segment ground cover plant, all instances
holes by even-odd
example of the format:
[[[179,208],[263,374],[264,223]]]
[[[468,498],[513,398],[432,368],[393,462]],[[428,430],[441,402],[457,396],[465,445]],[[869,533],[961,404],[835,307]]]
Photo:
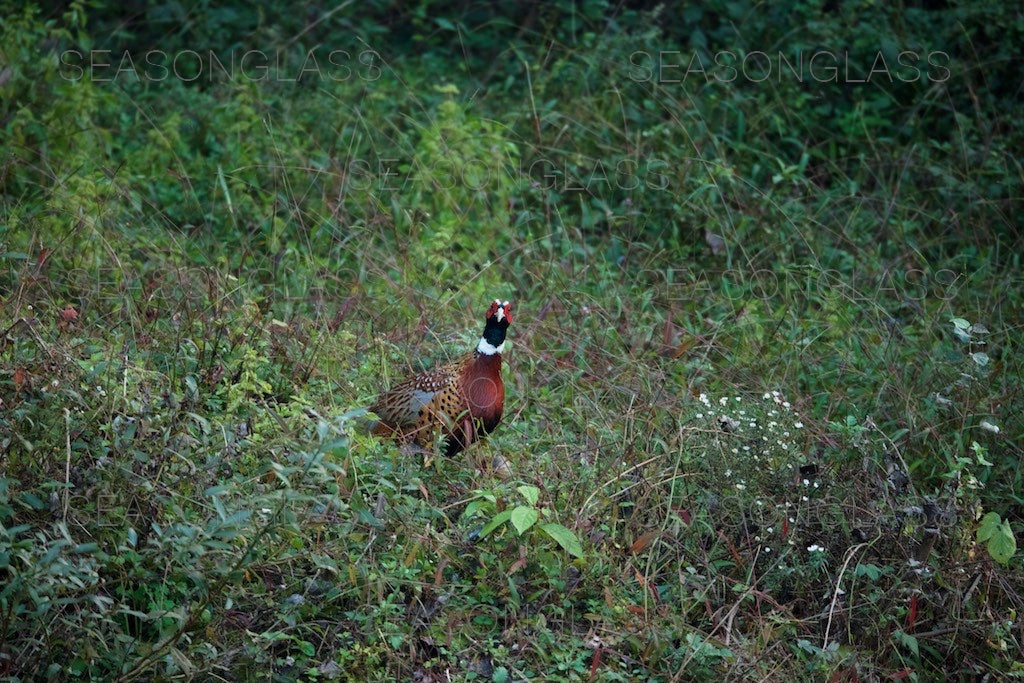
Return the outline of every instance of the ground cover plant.
[[[1021,675],[1021,407],[1023,108],[1019,67],[1024,18],[1015,6],[981,0],[879,6],[875,3],[451,3],[274,4],[102,1],[0,6],[0,675],[21,681],[238,680],[996,680]],[[458,457],[425,459],[365,433],[365,407],[393,381],[471,349],[493,298],[511,299],[516,315],[505,353],[506,414],[499,430]]]

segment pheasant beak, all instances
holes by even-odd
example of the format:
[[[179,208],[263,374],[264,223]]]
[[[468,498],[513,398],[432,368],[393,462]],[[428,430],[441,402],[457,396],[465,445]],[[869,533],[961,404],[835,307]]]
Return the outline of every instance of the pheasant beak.
[[[508,301],[502,301],[499,299],[495,299],[491,305],[487,317],[489,319],[493,317],[498,322],[504,321],[509,325],[511,322],[511,307]]]

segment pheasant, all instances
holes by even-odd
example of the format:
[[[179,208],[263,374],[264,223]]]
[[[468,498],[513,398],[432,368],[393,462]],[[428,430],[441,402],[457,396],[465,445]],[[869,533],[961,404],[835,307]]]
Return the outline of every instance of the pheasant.
[[[371,432],[376,435],[393,437],[404,443],[412,443],[431,450],[439,433],[444,436],[444,452],[450,458],[496,428],[500,421],[503,409],[504,389],[501,373],[501,355],[511,318],[510,302],[497,299],[489,306],[482,336],[475,350],[454,361],[408,379],[380,395],[370,409],[379,419]]]

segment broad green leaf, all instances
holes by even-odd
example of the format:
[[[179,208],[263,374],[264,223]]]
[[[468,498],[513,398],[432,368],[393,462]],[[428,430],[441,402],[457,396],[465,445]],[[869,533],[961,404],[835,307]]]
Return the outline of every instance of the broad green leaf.
[[[987,549],[992,558],[997,562],[1001,564],[1006,565],[1016,552],[1016,540],[1008,520],[1003,520],[992,537],[988,540]]]
[[[971,354],[971,356],[975,363],[980,366],[986,366],[989,362],[989,357],[986,353],[982,352],[976,352]]]
[[[467,506],[463,513],[463,517],[470,520],[478,511],[491,509],[494,505],[489,501],[479,499],[470,502]]]
[[[487,524],[483,528],[480,533],[480,539],[484,538],[501,525],[508,521],[512,514],[512,510],[505,510],[500,512]]]
[[[539,517],[538,511],[534,507],[518,506],[511,511],[511,521],[517,532],[521,535],[536,523]]]
[[[952,322],[956,328],[962,330],[966,331],[971,327],[971,323],[965,319],[956,317],[950,319],[950,322]]]
[[[580,542],[576,535],[569,529],[557,523],[548,523],[541,526],[541,529],[553,539],[567,552],[574,557],[583,558],[583,550]]]
[[[539,487],[523,485],[517,488],[517,490],[526,500],[529,505],[534,506],[536,505],[539,498]]]
[[[1001,520],[1000,515],[995,512],[988,512],[982,519],[977,532],[977,539],[981,542],[987,541],[997,533]]]

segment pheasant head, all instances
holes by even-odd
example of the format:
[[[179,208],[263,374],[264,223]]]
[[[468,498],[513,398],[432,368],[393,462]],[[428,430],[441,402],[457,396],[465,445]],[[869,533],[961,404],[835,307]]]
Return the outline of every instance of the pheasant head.
[[[503,349],[507,330],[512,321],[511,314],[511,306],[509,302],[495,299],[491,304],[487,312],[484,330],[477,348],[478,354],[489,355],[500,354]]]

